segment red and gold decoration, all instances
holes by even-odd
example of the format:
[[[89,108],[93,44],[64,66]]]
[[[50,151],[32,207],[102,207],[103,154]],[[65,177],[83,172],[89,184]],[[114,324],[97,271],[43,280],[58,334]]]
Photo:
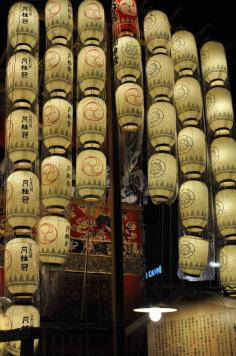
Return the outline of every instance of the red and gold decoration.
[[[137,35],[138,29],[138,17],[136,0],[112,0],[112,27],[113,37],[118,38],[122,36],[128,35],[134,37]]]

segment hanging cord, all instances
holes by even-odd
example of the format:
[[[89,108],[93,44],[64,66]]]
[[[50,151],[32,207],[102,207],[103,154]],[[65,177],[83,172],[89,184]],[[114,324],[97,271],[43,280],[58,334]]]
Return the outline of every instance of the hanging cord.
[[[161,263],[163,267],[164,261],[164,218],[165,208],[164,204],[161,204],[160,209],[161,219]],[[163,276],[163,271],[161,274],[160,295],[160,304],[162,300],[162,294]]]

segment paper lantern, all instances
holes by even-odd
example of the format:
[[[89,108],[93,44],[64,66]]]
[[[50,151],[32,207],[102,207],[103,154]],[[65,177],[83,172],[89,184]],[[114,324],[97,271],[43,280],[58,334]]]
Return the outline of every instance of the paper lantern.
[[[206,139],[205,135],[203,131],[195,127],[185,127],[179,132],[178,139],[178,154],[181,171],[183,172],[187,179],[191,179],[200,178],[202,173],[206,170]]]
[[[85,201],[90,202],[95,202],[101,199],[105,193],[106,185],[106,158],[104,154],[100,151],[92,149],[88,149],[79,153],[77,157],[76,170],[76,188],[78,196]]]
[[[112,26],[113,36],[117,38],[122,36],[129,35],[134,36],[137,34],[138,26],[138,18],[136,0],[112,0]]]
[[[95,97],[86,97],[81,100],[77,105],[77,137],[82,145],[86,148],[92,148],[90,147],[99,148],[102,143],[103,143],[106,136],[107,112],[106,102],[99,98]]]
[[[201,118],[203,106],[202,98],[201,89],[199,82],[195,78],[191,77],[183,77],[176,81],[174,88],[174,97],[175,105],[178,117],[181,122],[184,126],[197,125]]]
[[[47,0],[45,8],[45,20],[46,32],[48,40],[55,44],[65,44],[71,40],[73,31],[73,9],[70,1],[66,0]]]
[[[29,171],[25,171],[16,171],[9,175],[7,179],[6,196],[6,214],[8,222],[17,232],[22,233],[29,232],[36,223],[38,219],[39,209],[39,181],[36,175]]]
[[[177,165],[175,157],[169,154],[163,153],[157,153],[152,155],[149,159],[148,166],[148,188],[151,199],[154,204],[159,204],[163,202],[168,203],[172,203],[176,197],[177,183]]]
[[[43,263],[48,263],[63,264],[66,260],[67,256],[69,252],[70,234],[70,224],[68,220],[63,217],[59,216],[46,216],[41,218],[39,222],[38,233],[38,240],[40,252],[40,261]]]
[[[61,212],[66,208],[70,201],[72,190],[72,166],[71,162],[67,159],[63,157],[55,155],[56,156],[51,156],[43,160],[41,170],[41,178],[42,200],[43,203],[49,211],[54,212]]]
[[[169,152],[175,143],[176,131],[176,116],[175,109],[173,105],[167,102],[158,102],[151,105],[148,111],[147,119],[148,121],[148,134],[151,145],[155,148],[156,151],[164,151]]]
[[[197,67],[198,63],[198,56],[196,43],[195,38],[191,32],[185,30],[181,30],[173,34],[171,40],[171,56],[173,60],[175,69],[178,74],[182,76],[183,75],[193,75]]]
[[[201,276],[205,272],[207,265],[208,261],[209,243],[208,241],[202,238],[188,235],[180,236],[179,243],[179,266],[182,273],[192,276]]]
[[[170,26],[168,18],[164,12],[156,10],[151,10],[153,11],[148,12],[144,19],[144,31],[145,43],[148,49],[152,54],[161,53],[169,54],[170,50],[170,43],[171,33]]]
[[[7,93],[8,99],[15,105],[13,106],[29,107],[34,101],[38,92],[38,60],[29,53],[25,51],[15,53],[13,56],[11,56],[7,64]]]
[[[73,108],[71,103],[61,98],[54,98],[49,100],[44,104],[43,111],[43,128],[42,132],[43,136],[43,141],[49,152],[54,153],[64,153],[67,148],[71,145],[72,138],[73,116]]]
[[[45,58],[45,78],[46,88],[50,95],[51,96],[55,96],[64,97],[71,92],[72,87],[73,83],[73,55],[70,49],[62,45],[54,45],[46,51]]]
[[[126,83],[119,86],[116,91],[115,95],[116,105],[116,114],[120,127],[122,127],[123,132],[136,132],[142,124],[144,120],[144,103],[143,90],[138,84],[134,83]]]
[[[103,5],[99,1],[95,0],[85,0],[80,3],[78,10],[78,36],[83,44],[87,45],[91,44],[95,44],[99,45],[103,41],[105,30],[105,15]]]
[[[118,79],[123,83],[129,81],[136,82],[140,76],[142,72],[142,67],[141,50],[139,42],[136,39],[129,36],[125,36],[119,38],[113,48],[113,57],[115,68],[115,72]]]
[[[106,61],[105,54],[102,48],[95,46],[86,46],[80,50],[78,57],[77,66],[77,75],[78,85],[82,91],[86,95],[100,95],[101,91],[104,89],[106,77]]]
[[[216,219],[218,227],[220,233],[225,239],[232,240],[236,240],[236,211],[235,207],[236,197],[236,190],[234,189],[223,189],[225,190],[221,190],[216,194],[215,199]]]
[[[187,181],[181,185],[179,193],[180,205],[180,211],[181,221],[184,227],[190,232],[201,232],[207,224],[208,220],[209,205],[208,198],[208,189],[205,183],[200,181],[190,180],[192,181]]]
[[[163,54],[158,54],[151,57],[150,58],[147,63],[146,68],[147,81],[148,91],[152,99],[169,101],[173,94],[174,78],[174,68],[172,59],[168,56]]]
[[[213,140],[211,146],[211,161],[213,174],[216,181],[220,184],[221,188],[226,187],[231,187],[236,185],[236,143],[234,139],[229,137],[221,137]]]
[[[210,128],[215,134],[217,136],[224,135],[228,135],[233,126],[234,114],[231,95],[229,90],[225,88],[221,87],[216,87],[210,89],[206,94],[205,98],[206,106],[206,115],[208,124]]]
[[[236,297],[236,246],[234,245],[228,245],[221,248],[219,258],[220,256],[220,281],[221,285],[225,290],[231,297]]]
[[[18,237],[13,239],[12,239],[6,244],[5,251],[5,273],[6,285],[10,293],[24,296],[25,295],[33,295],[37,291],[39,284],[39,249],[38,245],[35,241],[30,238],[26,237]]]
[[[22,328],[27,327],[39,327],[40,323],[40,315],[38,310],[34,306],[30,305],[20,305],[16,304],[18,305],[13,305],[8,308],[6,312],[6,330],[10,330]],[[10,352],[12,355],[19,356],[21,352],[21,341],[11,341],[6,344],[6,351]],[[34,350],[36,351],[38,344],[38,339],[34,339]]]
[[[38,12],[32,4],[25,2],[18,2],[11,6],[8,16],[8,40],[12,47],[16,50],[23,50],[25,49],[31,51],[36,45],[38,41],[39,35],[39,19]]]
[[[16,168],[31,168],[32,164],[35,160],[38,154],[38,118],[32,111],[24,109],[19,109],[10,113],[6,121],[6,146],[9,158],[14,164]]]
[[[6,328],[5,323],[6,325],[5,320],[5,311],[2,310],[0,314],[0,331],[4,331]],[[0,356],[2,356],[5,348],[5,344],[4,342],[0,342]]]
[[[212,41],[207,41],[201,48],[200,53],[202,73],[204,80],[212,86],[223,86],[227,78],[228,74],[227,64],[225,51],[224,47],[220,42]]]

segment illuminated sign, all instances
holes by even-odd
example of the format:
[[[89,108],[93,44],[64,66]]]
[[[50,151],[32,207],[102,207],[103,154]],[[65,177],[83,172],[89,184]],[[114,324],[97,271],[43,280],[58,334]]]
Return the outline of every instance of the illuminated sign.
[[[158,265],[160,266],[156,268],[148,271],[145,274],[145,279],[149,279],[154,277],[160,274],[162,274],[162,265]]]

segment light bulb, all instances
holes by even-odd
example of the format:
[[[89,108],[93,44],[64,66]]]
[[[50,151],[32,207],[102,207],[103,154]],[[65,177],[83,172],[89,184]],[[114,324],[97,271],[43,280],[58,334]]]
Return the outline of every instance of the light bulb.
[[[159,321],[160,320],[162,315],[161,316],[161,311],[157,308],[151,308],[150,313],[149,311],[149,316],[152,321],[155,322]]]

